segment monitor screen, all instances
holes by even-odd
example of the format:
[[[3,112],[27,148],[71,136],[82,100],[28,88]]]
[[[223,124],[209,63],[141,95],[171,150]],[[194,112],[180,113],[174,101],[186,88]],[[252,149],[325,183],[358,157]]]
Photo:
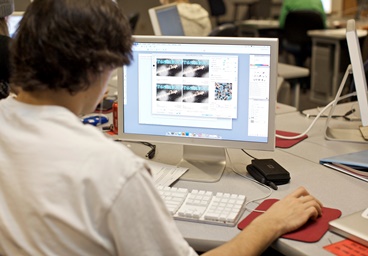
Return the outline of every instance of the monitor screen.
[[[10,37],[14,37],[16,31],[18,27],[19,23],[23,16],[24,12],[13,12],[12,15],[11,14],[8,18],[7,24],[8,22],[8,28]]]
[[[275,150],[275,113],[278,49],[278,40],[267,38],[176,37],[134,36],[135,42],[133,46],[133,62],[128,66],[124,66],[118,73],[118,95],[119,137],[124,140],[133,140],[180,144],[185,146],[181,165],[189,168],[185,178],[193,180],[199,179],[197,174],[207,166],[211,167],[209,176],[214,175],[216,162],[221,164],[220,177],[224,167],[224,148],[233,148]],[[206,164],[196,171],[196,160],[203,163],[207,159]],[[214,155],[220,156],[213,162]],[[193,174],[195,178],[188,178]]]
[[[149,9],[149,14],[151,22],[155,35],[176,36],[185,36],[184,32],[180,17],[177,6],[176,4],[170,4],[168,5],[164,5],[156,7]]]

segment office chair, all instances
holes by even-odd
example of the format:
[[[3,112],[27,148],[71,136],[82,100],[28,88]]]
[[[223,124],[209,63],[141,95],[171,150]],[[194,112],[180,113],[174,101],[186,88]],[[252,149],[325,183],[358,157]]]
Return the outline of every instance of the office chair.
[[[227,24],[223,24],[216,27],[210,32],[208,36],[215,36],[232,37],[237,37],[238,35],[238,28],[235,24],[231,23],[225,23]]]
[[[257,3],[256,9],[257,13],[257,19],[269,19],[271,16],[272,0],[259,0]]]
[[[226,14],[227,8],[226,10],[226,6],[223,0],[208,0],[208,3],[210,8],[210,12],[211,16],[215,17],[216,24],[219,25],[221,24],[219,17],[225,14]]]
[[[138,13],[140,12],[133,12],[128,15],[128,18],[132,32],[133,34],[134,32],[139,19],[140,14]]]
[[[309,10],[297,10],[289,12],[285,19],[285,23],[283,31],[283,50],[293,55],[298,66],[303,66],[307,58],[311,57],[312,48],[312,44],[311,37],[307,35],[308,30],[322,29],[326,28],[321,14],[315,11]]]

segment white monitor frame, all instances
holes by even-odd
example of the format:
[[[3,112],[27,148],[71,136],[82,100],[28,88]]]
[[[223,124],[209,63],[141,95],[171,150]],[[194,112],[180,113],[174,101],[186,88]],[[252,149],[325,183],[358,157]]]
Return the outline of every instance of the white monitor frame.
[[[361,115],[362,126],[368,126],[368,106],[367,89],[367,85],[365,73],[362,58],[358,35],[357,34],[355,24],[355,20],[351,19],[353,20],[348,20],[347,25],[346,36],[348,47],[351,63],[353,74],[354,82],[357,94],[358,101]]]
[[[118,69],[118,130],[119,132],[118,137],[123,140],[130,141],[145,141],[157,143],[164,143],[179,144],[184,146],[183,160],[177,165],[191,168],[183,179],[200,181],[216,181],[220,178],[226,163],[225,148],[233,148],[251,150],[264,150],[273,151],[275,148],[275,110],[276,98],[277,76],[278,50],[278,40],[274,38],[232,38],[210,37],[193,37],[139,36],[133,36],[136,43],[164,43],[177,45],[180,44],[207,44],[220,45],[224,47],[231,47],[231,45],[248,46],[269,46],[270,61],[269,68],[268,109],[267,136],[267,141],[262,142],[248,141],[241,141],[218,139],[208,139],[188,137],[164,136],[141,134],[126,133],[124,130],[124,103],[126,99],[124,94],[125,80],[124,68]],[[196,173],[192,178],[190,173],[195,169],[194,165],[198,166],[197,162],[202,162],[201,171],[209,166],[208,170],[204,171],[205,175],[199,179]],[[216,175],[213,174],[216,168],[220,169]],[[234,53],[235,57],[239,53]],[[144,76],[148,74],[138,74]]]
[[[354,20],[347,20],[346,37],[351,64],[347,68],[345,74],[337,91],[334,101],[330,103],[332,107],[327,118],[325,128],[325,139],[331,140],[366,143],[368,142],[368,103],[367,86],[359,39]],[[332,116],[339,101],[341,100],[356,95],[357,94],[361,123],[350,122],[342,124],[338,122],[333,124],[331,116]],[[356,92],[345,95],[342,95],[345,84],[350,74],[353,74],[354,84]]]
[[[171,4],[163,5],[151,8],[148,11],[152,26],[155,35],[158,36],[185,36],[184,31],[179,13],[178,8],[176,3]],[[166,11],[170,11],[170,16],[171,14],[170,20],[165,20],[167,21],[163,23],[165,24],[160,23],[160,13],[164,12]],[[162,26],[165,25],[169,25],[170,27],[170,31],[166,31],[166,29]],[[174,20],[171,19],[174,18]]]

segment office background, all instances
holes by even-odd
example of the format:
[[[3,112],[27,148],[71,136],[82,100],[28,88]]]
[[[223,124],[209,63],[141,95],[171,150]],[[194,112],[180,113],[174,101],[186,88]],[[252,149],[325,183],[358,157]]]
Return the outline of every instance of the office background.
[[[117,2],[128,15],[134,13],[139,13],[139,18],[134,33],[138,35],[150,35],[154,34],[148,13],[148,9],[160,5],[159,0],[142,0],[138,2],[137,1],[123,0],[116,0]],[[226,14],[220,16],[220,22],[232,22],[247,19],[257,18],[257,11],[254,5],[240,4],[241,3],[251,3],[256,1],[254,0],[224,0],[226,8]],[[335,16],[337,17],[345,15],[353,16],[356,11],[358,0],[332,0],[332,14],[329,16]],[[327,99],[325,100],[326,102],[321,101],[311,100],[311,95],[313,90],[302,90],[300,94],[299,110],[308,109],[327,104]],[[277,19],[283,0],[271,0],[272,3],[269,17]],[[30,0],[15,0],[15,11],[24,11],[30,2]],[[211,14],[208,0],[189,0],[193,3],[198,3]],[[368,58],[368,47],[364,46],[362,50],[363,58],[364,60]],[[287,96],[279,99],[279,101],[283,103],[290,104],[289,99],[290,97],[283,93]],[[279,62],[284,63],[289,63],[289,60],[285,59],[285,55],[280,54],[279,58]],[[216,22],[214,17],[211,17],[212,27],[216,27]],[[344,66],[343,69],[340,73],[344,72],[345,68]]]
[[[140,19],[136,31],[137,34],[153,34],[153,31],[150,22],[148,14],[148,9],[156,6],[160,5],[159,0],[143,0],[139,1],[117,0],[118,3],[127,13],[132,12],[140,12]],[[234,2],[243,2],[239,0],[224,0],[226,7],[227,11],[225,15],[221,16],[221,20],[226,21],[231,21],[234,17]],[[15,0],[15,11],[24,11],[30,2],[30,0]],[[238,6],[238,18],[245,17],[248,13],[253,11],[246,6]],[[271,0],[276,5],[271,9],[272,16],[276,16],[279,12],[279,6],[282,2],[282,0]],[[204,7],[208,12],[210,9],[207,0],[191,0],[192,3],[197,3]],[[337,4],[342,1],[346,2],[350,2],[354,0],[333,0]],[[243,0],[245,2],[249,2],[249,0]],[[348,6],[353,5],[352,3]]]
[[[137,1],[123,0],[117,0],[118,4],[128,13],[133,12],[140,12],[140,18],[136,30],[136,34],[140,34],[142,35],[149,34],[153,34],[153,31],[150,22],[148,14],[148,9],[156,6],[160,5],[159,0],[142,0],[138,2]],[[354,11],[357,5],[357,0],[333,0],[333,12],[340,12],[344,9],[344,13],[348,14]],[[240,2],[253,2],[249,0],[224,0],[226,7],[226,14],[221,16],[221,21],[231,21],[234,19],[235,3]],[[253,10],[249,8],[245,5],[238,5],[238,14],[236,18],[239,19],[243,17],[252,17]],[[15,11],[24,11],[30,2],[30,0],[15,0]],[[271,11],[271,16],[276,17],[280,10],[280,6],[283,0],[272,0],[273,5]],[[207,0],[191,0],[192,3],[197,3],[204,7],[207,11],[211,12]],[[214,23],[214,20],[211,21]]]

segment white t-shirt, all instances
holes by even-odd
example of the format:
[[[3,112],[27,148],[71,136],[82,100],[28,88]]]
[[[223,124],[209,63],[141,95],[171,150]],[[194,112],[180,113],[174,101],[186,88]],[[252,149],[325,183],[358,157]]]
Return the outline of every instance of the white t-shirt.
[[[197,255],[183,238],[154,187],[146,167],[144,159],[137,157],[126,147],[105,137],[96,127],[82,124],[76,116],[65,108],[56,106],[35,106],[21,103],[11,97],[0,101],[0,254],[11,255],[144,255]]]

